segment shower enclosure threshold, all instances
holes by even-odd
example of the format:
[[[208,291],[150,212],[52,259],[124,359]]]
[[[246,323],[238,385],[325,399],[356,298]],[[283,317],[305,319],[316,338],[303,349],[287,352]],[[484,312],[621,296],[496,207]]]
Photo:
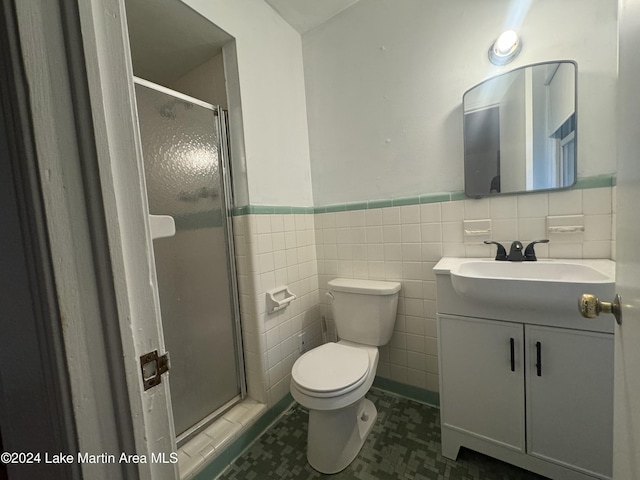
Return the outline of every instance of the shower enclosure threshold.
[[[231,410],[235,405],[240,403],[242,401],[240,394],[230,400],[226,403],[196,424],[176,437],[176,442],[179,448],[189,442],[191,438],[197,436],[200,432],[205,430],[209,425],[214,423],[219,418],[223,418],[226,413]]]
[[[209,463],[224,451],[230,444],[250,427],[266,410],[267,406],[254,400],[247,398],[234,406],[221,417],[214,421],[205,429],[189,438],[178,450],[178,465],[181,480],[191,479]]]

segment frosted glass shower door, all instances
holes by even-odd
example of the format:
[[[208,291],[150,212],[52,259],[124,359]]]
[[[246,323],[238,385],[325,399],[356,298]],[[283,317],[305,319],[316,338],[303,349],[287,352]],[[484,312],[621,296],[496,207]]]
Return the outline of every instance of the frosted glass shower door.
[[[230,227],[227,214],[221,152],[221,130],[217,117],[218,109],[171,95],[145,82],[136,86],[136,98],[143,151],[146,185],[150,214],[173,216],[176,227],[176,236],[154,240],[154,253],[166,347],[170,354],[170,387],[176,433],[180,436],[210,419],[217,410],[240,397],[242,391],[241,358],[239,348],[234,281]]]

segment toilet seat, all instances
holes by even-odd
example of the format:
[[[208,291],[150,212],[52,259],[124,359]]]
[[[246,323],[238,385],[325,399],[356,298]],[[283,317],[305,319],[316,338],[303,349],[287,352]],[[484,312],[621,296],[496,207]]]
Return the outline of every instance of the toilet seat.
[[[292,369],[292,378],[299,390],[307,395],[315,397],[332,397],[341,395],[355,389],[364,383],[367,378],[370,367],[369,353],[365,350],[336,343],[327,343],[308,352],[299,358],[295,363]]]

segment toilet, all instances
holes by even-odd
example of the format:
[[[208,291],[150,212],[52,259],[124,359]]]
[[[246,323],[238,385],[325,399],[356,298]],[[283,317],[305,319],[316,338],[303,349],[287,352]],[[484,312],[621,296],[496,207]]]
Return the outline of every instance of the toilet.
[[[328,292],[339,341],[325,344],[313,349],[299,357],[293,366],[290,390],[293,397],[298,403],[309,410],[307,457],[309,464],[317,471],[327,474],[337,473],[347,467],[356,457],[375,422],[378,413],[373,403],[364,397],[374,381],[379,356],[378,347],[387,344],[391,338],[395,322],[400,283],[357,279],[336,278],[328,282]]]

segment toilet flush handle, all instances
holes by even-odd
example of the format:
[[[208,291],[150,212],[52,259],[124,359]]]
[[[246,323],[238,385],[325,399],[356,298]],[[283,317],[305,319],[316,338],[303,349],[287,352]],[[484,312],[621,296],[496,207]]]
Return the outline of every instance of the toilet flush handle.
[[[335,298],[333,294],[329,291],[327,291],[325,295],[331,299],[332,300],[336,299]]]

